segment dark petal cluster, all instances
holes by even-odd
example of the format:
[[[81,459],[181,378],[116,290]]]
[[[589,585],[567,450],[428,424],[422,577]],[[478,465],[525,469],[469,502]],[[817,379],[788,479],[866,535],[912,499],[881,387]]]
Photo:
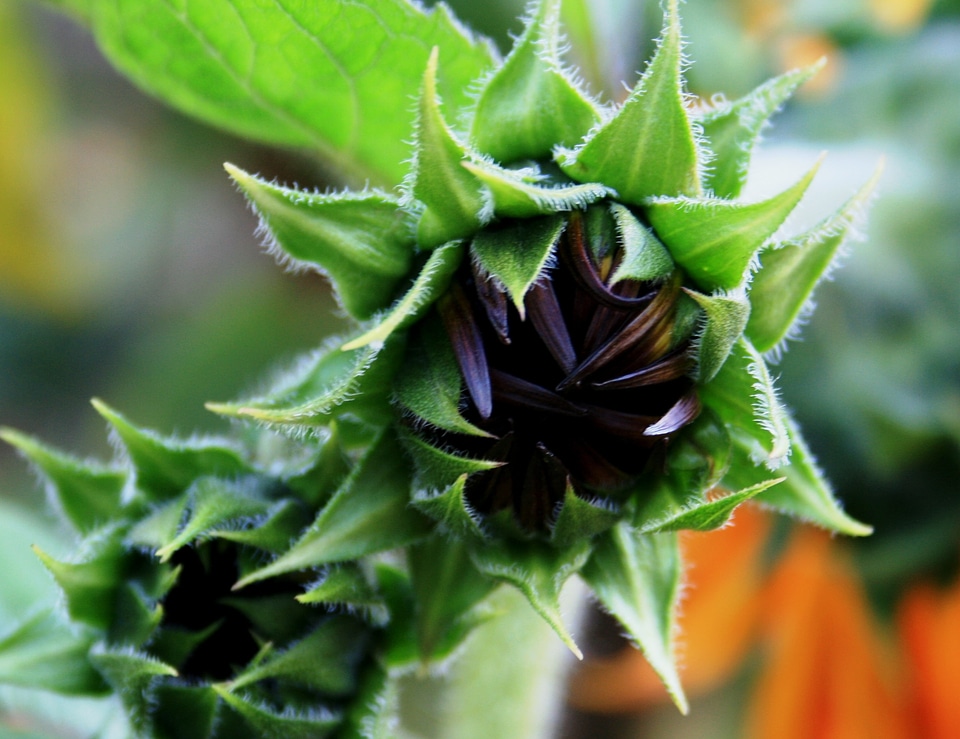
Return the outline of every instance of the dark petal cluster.
[[[468,390],[466,418],[495,437],[491,440],[445,434],[437,441],[471,456],[505,462],[496,469],[471,476],[465,493],[472,507],[485,516],[512,509],[518,523],[529,532],[547,529],[569,487],[582,497],[615,499],[653,464],[669,439],[698,416],[700,406],[689,373],[693,366],[688,338],[677,337],[675,327],[678,301],[682,293],[678,273],[659,283],[625,280],[609,284],[620,258],[615,245],[588,243],[582,214],[574,211],[558,244],[556,264],[527,292],[523,317],[497,283],[482,273],[476,264],[466,266],[438,306]]]

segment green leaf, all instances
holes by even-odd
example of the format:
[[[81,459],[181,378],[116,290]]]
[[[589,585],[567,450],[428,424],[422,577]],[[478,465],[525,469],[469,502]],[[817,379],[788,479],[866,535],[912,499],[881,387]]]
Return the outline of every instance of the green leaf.
[[[697,381],[702,384],[709,382],[720,370],[738,339],[743,335],[751,310],[751,304],[742,290],[736,290],[728,294],[720,294],[708,296],[685,288],[685,293],[695,300],[705,314],[704,326],[696,341],[697,359]]]
[[[413,117],[409,106],[432,47],[438,47],[444,73],[439,85],[452,114],[471,104],[468,85],[492,65],[491,47],[466,36],[442,5],[429,11],[403,0],[369,0],[363,3],[323,2],[284,4],[263,3],[256,0],[206,0],[189,4],[156,0],[91,1],[88,8],[94,33],[106,56],[135,82],[179,109],[232,132],[267,143],[310,149],[361,180],[368,177],[393,186],[402,178]]]
[[[463,253],[463,246],[461,242],[450,242],[434,250],[406,294],[394,304],[390,310],[376,321],[376,325],[359,337],[349,342],[342,347],[345,352],[369,345],[378,346],[387,340],[393,333],[409,326],[422,316],[438,297],[446,291],[452,277],[460,263]]]
[[[322,511],[314,523],[290,549],[273,562],[241,579],[234,589],[284,573],[351,559],[409,544],[427,534],[430,528],[428,520],[409,506],[410,473],[403,451],[388,432],[383,432],[356,466],[341,488]]]
[[[640,80],[616,116],[593,133],[580,148],[561,156],[560,165],[564,172],[578,182],[600,182],[615,189],[623,202],[639,205],[652,196],[698,195],[700,191],[698,150],[685,105],[681,70],[682,62],[682,47],[677,0],[669,0],[658,50]]]
[[[369,633],[358,621],[346,616],[336,616],[325,621],[309,635],[282,651],[271,651],[264,660],[245,670],[230,682],[230,690],[234,691],[262,680],[273,679],[305,688],[315,690],[330,696],[347,697],[356,689],[358,665],[364,656]]]
[[[414,249],[413,226],[409,216],[393,197],[377,191],[357,193],[326,194],[306,192],[273,184],[226,163],[225,168],[253,204],[263,224],[274,240],[272,250],[281,262],[290,262],[295,269],[314,268],[331,278],[342,306],[354,317],[363,320],[387,306],[401,280],[409,270]]]
[[[786,478],[783,482],[757,496],[758,502],[800,519],[846,535],[855,536],[866,536],[873,532],[873,528],[855,520],[843,512],[828,483],[818,468],[798,429],[788,418],[785,423],[789,434],[792,451],[788,465],[777,470]],[[724,479],[726,485],[733,488],[756,484],[769,475],[763,467],[757,467],[750,456],[752,449],[749,437],[734,433],[734,460]]]
[[[181,548],[202,538],[208,538],[212,530],[244,519],[249,520],[264,513],[269,506],[269,501],[257,496],[255,491],[246,486],[214,478],[201,478],[189,490],[189,514],[175,537],[155,552],[162,562],[167,562],[173,554]]]
[[[788,414],[781,404],[765,361],[745,337],[740,338],[730,356],[713,380],[700,388],[699,396],[703,404],[711,408],[726,424],[735,443],[748,450],[754,464],[764,464],[767,470],[776,469],[785,462],[791,450],[789,434],[787,430]]]
[[[281,428],[291,427],[302,428],[326,425],[334,418],[350,413],[370,423],[381,425],[392,418],[389,407],[389,383],[404,349],[401,341],[392,341],[382,344],[368,345],[345,351],[336,338],[319,350],[303,358],[262,397],[228,403],[208,403],[206,408],[224,415],[249,418]]]
[[[673,649],[673,634],[681,571],[681,560],[676,534],[641,534],[634,532],[625,521],[598,538],[593,553],[583,569],[582,575],[603,605],[620,623],[642,651],[647,661],[663,682],[674,702],[683,713],[687,713],[688,705],[681,686]]]
[[[49,483],[49,487],[65,517],[78,532],[87,533],[113,518],[120,509],[120,496],[126,477],[122,471],[79,460],[48,447],[37,440],[10,428],[0,428],[0,438],[15,447],[34,463]]]
[[[620,519],[621,515],[617,507],[610,502],[598,500],[592,501],[582,498],[574,492],[572,487],[569,483],[566,488],[564,501],[550,534],[550,541],[553,546],[560,548],[572,546],[578,542],[592,537],[608,529]]]
[[[674,271],[674,263],[668,251],[655,235],[637,219],[629,209],[618,203],[613,203],[608,207],[616,222],[618,242],[621,248],[621,259],[610,280],[611,285],[626,279],[645,281],[663,281]]]
[[[76,635],[62,624],[49,612],[40,612],[0,639],[0,683],[36,689],[48,690],[67,695],[100,695],[107,692],[107,687],[99,674],[95,671],[87,658],[93,640],[89,637]]]
[[[468,476],[465,472],[452,485],[443,492],[435,495],[419,490],[413,497],[412,504],[415,508],[439,523],[441,530],[456,538],[463,537],[482,538],[486,535],[478,522],[479,516],[470,505],[465,496],[465,487]]]
[[[502,168],[488,160],[463,161],[462,166],[486,186],[492,199],[494,214],[499,217],[524,218],[582,208],[601,199],[616,194],[609,188],[598,183],[545,185],[546,177],[533,167],[516,170]]]
[[[497,279],[506,289],[522,317],[525,313],[523,302],[525,295],[544,269],[565,226],[565,221],[561,216],[551,215],[511,222],[503,226],[486,228],[473,239],[471,246],[471,254],[485,271]]]
[[[177,627],[166,625],[159,629],[150,642],[149,648],[151,655],[158,658],[163,662],[177,669],[181,668],[183,664],[197,647],[204,642],[218,630],[223,623],[222,619],[214,622],[210,626],[198,631],[193,631]]]
[[[541,0],[536,14],[530,17],[523,33],[516,42],[510,54],[484,86],[477,102],[471,133],[471,143],[480,151],[502,162],[547,158],[555,145],[573,147],[600,119],[593,105],[563,72],[559,55],[559,0]]]
[[[751,204],[708,198],[661,198],[649,202],[647,212],[651,223],[677,263],[685,269],[693,281],[704,290],[733,289],[741,283],[750,264],[761,247],[774,234],[801,199],[819,166],[819,161],[808,173],[789,189],[765,201]]]
[[[492,217],[488,196],[482,183],[460,165],[467,157],[466,147],[457,139],[446,123],[441,112],[436,88],[437,54],[435,49],[429,59],[421,90],[410,194],[424,206],[417,229],[417,243],[424,248],[432,248],[450,241],[467,237]]]
[[[578,545],[557,549],[545,543],[536,541],[481,542],[472,551],[473,561],[481,573],[497,580],[509,583],[522,592],[536,612],[546,621],[578,659],[582,659],[582,654],[563,622],[560,612],[559,595],[565,582],[582,568],[590,555],[590,545],[582,540]]]
[[[439,428],[456,433],[485,437],[490,435],[464,419],[460,412],[462,393],[462,377],[448,337],[436,314],[431,314],[418,324],[411,337],[403,363],[394,383],[394,388],[398,402],[418,418]]]
[[[699,121],[714,158],[704,176],[704,187],[720,198],[731,199],[738,197],[747,177],[750,159],[755,145],[768,121],[789,98],[798,87],[816,74],[826,64],[824,59],[811,66],[791,71],[768,81],[742,98],[731,103],[726,103],[704,114]]]
[[[123,554],[118,542],[106,541],[88,560],[77,563],[58,562],[34,545],[33,550],[53,576],[65,596],[67,609],[71,619],[104,631],[110,630],[114,617],[114,606],[122,576]]]
[[[409,549],[409,561],[417,611],[416,620],[417,636],[421,662],[425,664],[445,659],[462,644],[472,629],[490,617],[490,612],[482,608],[481,603],[496,585],[495,581],[481,575],[471,561],[468,546],[464,541],[433,537]]]
[[[848,240],[855,235],[857,224],[862,221],[883,168],[879,167],[871,179],[835,213],[804,234],[763,252],[761,256],[762,267],[755,274],[750,287],[750,298],[754,311],[747,326],[747,333],[756,348],[762,352],[772,351],[791,334],[803,313],[804,306],[809,304],[814,288],[829,271],[836,257]]]
[[[243,460],[238,451],[218,441],[204,440],[181,441],[162,437],[152,432],[137,428],[117,412],[98,399],[93,399],[92,403],[97,411],[111,424],[127,451],[135,469],[137,487],[153,500],[164,500],[181,493],[198,477],[206,475],[230,477],[252,473],[253,469]]]
[[[668,518],[658,521],[651,521],[637,530],[640,534],[669,532],[684,530],[709,531],[722,527],[728,523],[736,507],[786,479],[782,477],[764,481],[734,493],[730,493],[711,501],[702,501],[680,510]]]
[[[337,728],[341,721],[341,716],[330,711],[318,708],[304,709],[299,710],[289,707],[280,712],[271,707],[244,696],[231,692],[228,686],[216,684],[211,686],[230,708],[237,712],[254,731],[256,736],[282,739],[320,739],[329,735]]]
[[[175,677],[178,673],[174,668],[147,655],[130,650],[119,650],[104,648],[92,650],[90,657],[92,663],[119,696],[127,710],[132,725],[139,732],[146,732],[150,722],[150,715],[152,704],[152,689],[163,677]]]

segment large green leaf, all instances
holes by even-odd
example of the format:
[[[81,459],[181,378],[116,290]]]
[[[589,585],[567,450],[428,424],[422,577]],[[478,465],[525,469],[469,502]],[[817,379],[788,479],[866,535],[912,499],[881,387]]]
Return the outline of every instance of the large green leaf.
[[[437,82],[449,112],[454,115],[470,103],[468,85],[493,65],[491,46],[466,35],[442,4],[429,11],[405,0],[367,0],[361,3],[326,0],[303,2],[248,0],[88,0],[83,4],[72,0],[60,3],[87,16],[99,44],[111,61],[141,86],[181,110],[240,135],[265,142],[311,149],[359,179],[370,177],[385,184],[397,184],[403,176],[413,121],[410,99],[416,94],[431,49],[438,46],[443,77]]]

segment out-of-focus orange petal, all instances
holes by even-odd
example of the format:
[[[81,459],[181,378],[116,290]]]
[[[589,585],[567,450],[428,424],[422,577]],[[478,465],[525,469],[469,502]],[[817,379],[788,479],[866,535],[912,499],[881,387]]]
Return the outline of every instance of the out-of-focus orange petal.
[[[764,612],[765,660],[748,713],[746,736],[750,739],[913,739],[893,679],[893,666],[885,644],[876,632],[859,582],[827,534],[810,529],[799,530],[773,575]]]
[[[960,580],[949,591],[939,594],[929,585],[917,586],[907,593],[898,610],[898,629],[906,663],[905,670],[909,681],[907,687],[912,717],[916,725],[915,735],[930,739],[955,739],[960,736],[960,703],[956,695],[960,680]]]
[[[741,506],[736,513],[734,523],[717,532],[682,532],[681,539],[686,566],[684,597],[678,621],[681,674],[685,690],[690,694],[706,691],[727,677],[741,662],[755,634],[760,604],[758,596],[762,588],[762,565],[760,555],[770,526],[766,514],[751,506]],[[612,657],[587,659],[572,676],[570,702],[577,709],[599,712],[626,712],[669,699],[659,679],[637,649],[623,649]]]

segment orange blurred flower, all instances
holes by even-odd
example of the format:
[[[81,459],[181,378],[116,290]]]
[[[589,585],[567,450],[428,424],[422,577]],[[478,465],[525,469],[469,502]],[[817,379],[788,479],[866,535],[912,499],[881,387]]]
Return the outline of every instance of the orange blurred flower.
[[[683,533],[682,542],[690,565],[680,620],[684,686],[691,695],[706,692],[732,676],[755,649],[762,653],[741,736],[751,739],[955,739],[960,736],[960,703],[953,695],[960,682],[960,580],[942,593],[929,585],[918,585],[905,594],[898,609],[895,629],[885,629],[871,612],[862,584],[841,546],[823,531],[798,526],[773,568],[765,573],[762,562],[770,525],[765,513],[746,506],[738,511],[734,525],[709,534]],[[572,677],[570,704],[578,710],[602,713],[636,712],[668,700],[665,691],[638,651],[626,648],[611,657],[588,659]]]
[[[798,529],[771,577],[763,609],[763,637],[764,661],[748,711],[746,736],[752,739],[904,739],[915,736],[909,732],[897,683],[891,645],[883,641],[871,617],[863,590],[850,564],[826,533],[804,527]]]
[[[960,579],[942,594],[929,585],[915,586],[903,599],[898,610],[897,623],[905,661],[906,692],[909,715],[915,727],[914,736],[926,739],[955,739],[960,736],[960,703],[955,694],[960,681]]]

